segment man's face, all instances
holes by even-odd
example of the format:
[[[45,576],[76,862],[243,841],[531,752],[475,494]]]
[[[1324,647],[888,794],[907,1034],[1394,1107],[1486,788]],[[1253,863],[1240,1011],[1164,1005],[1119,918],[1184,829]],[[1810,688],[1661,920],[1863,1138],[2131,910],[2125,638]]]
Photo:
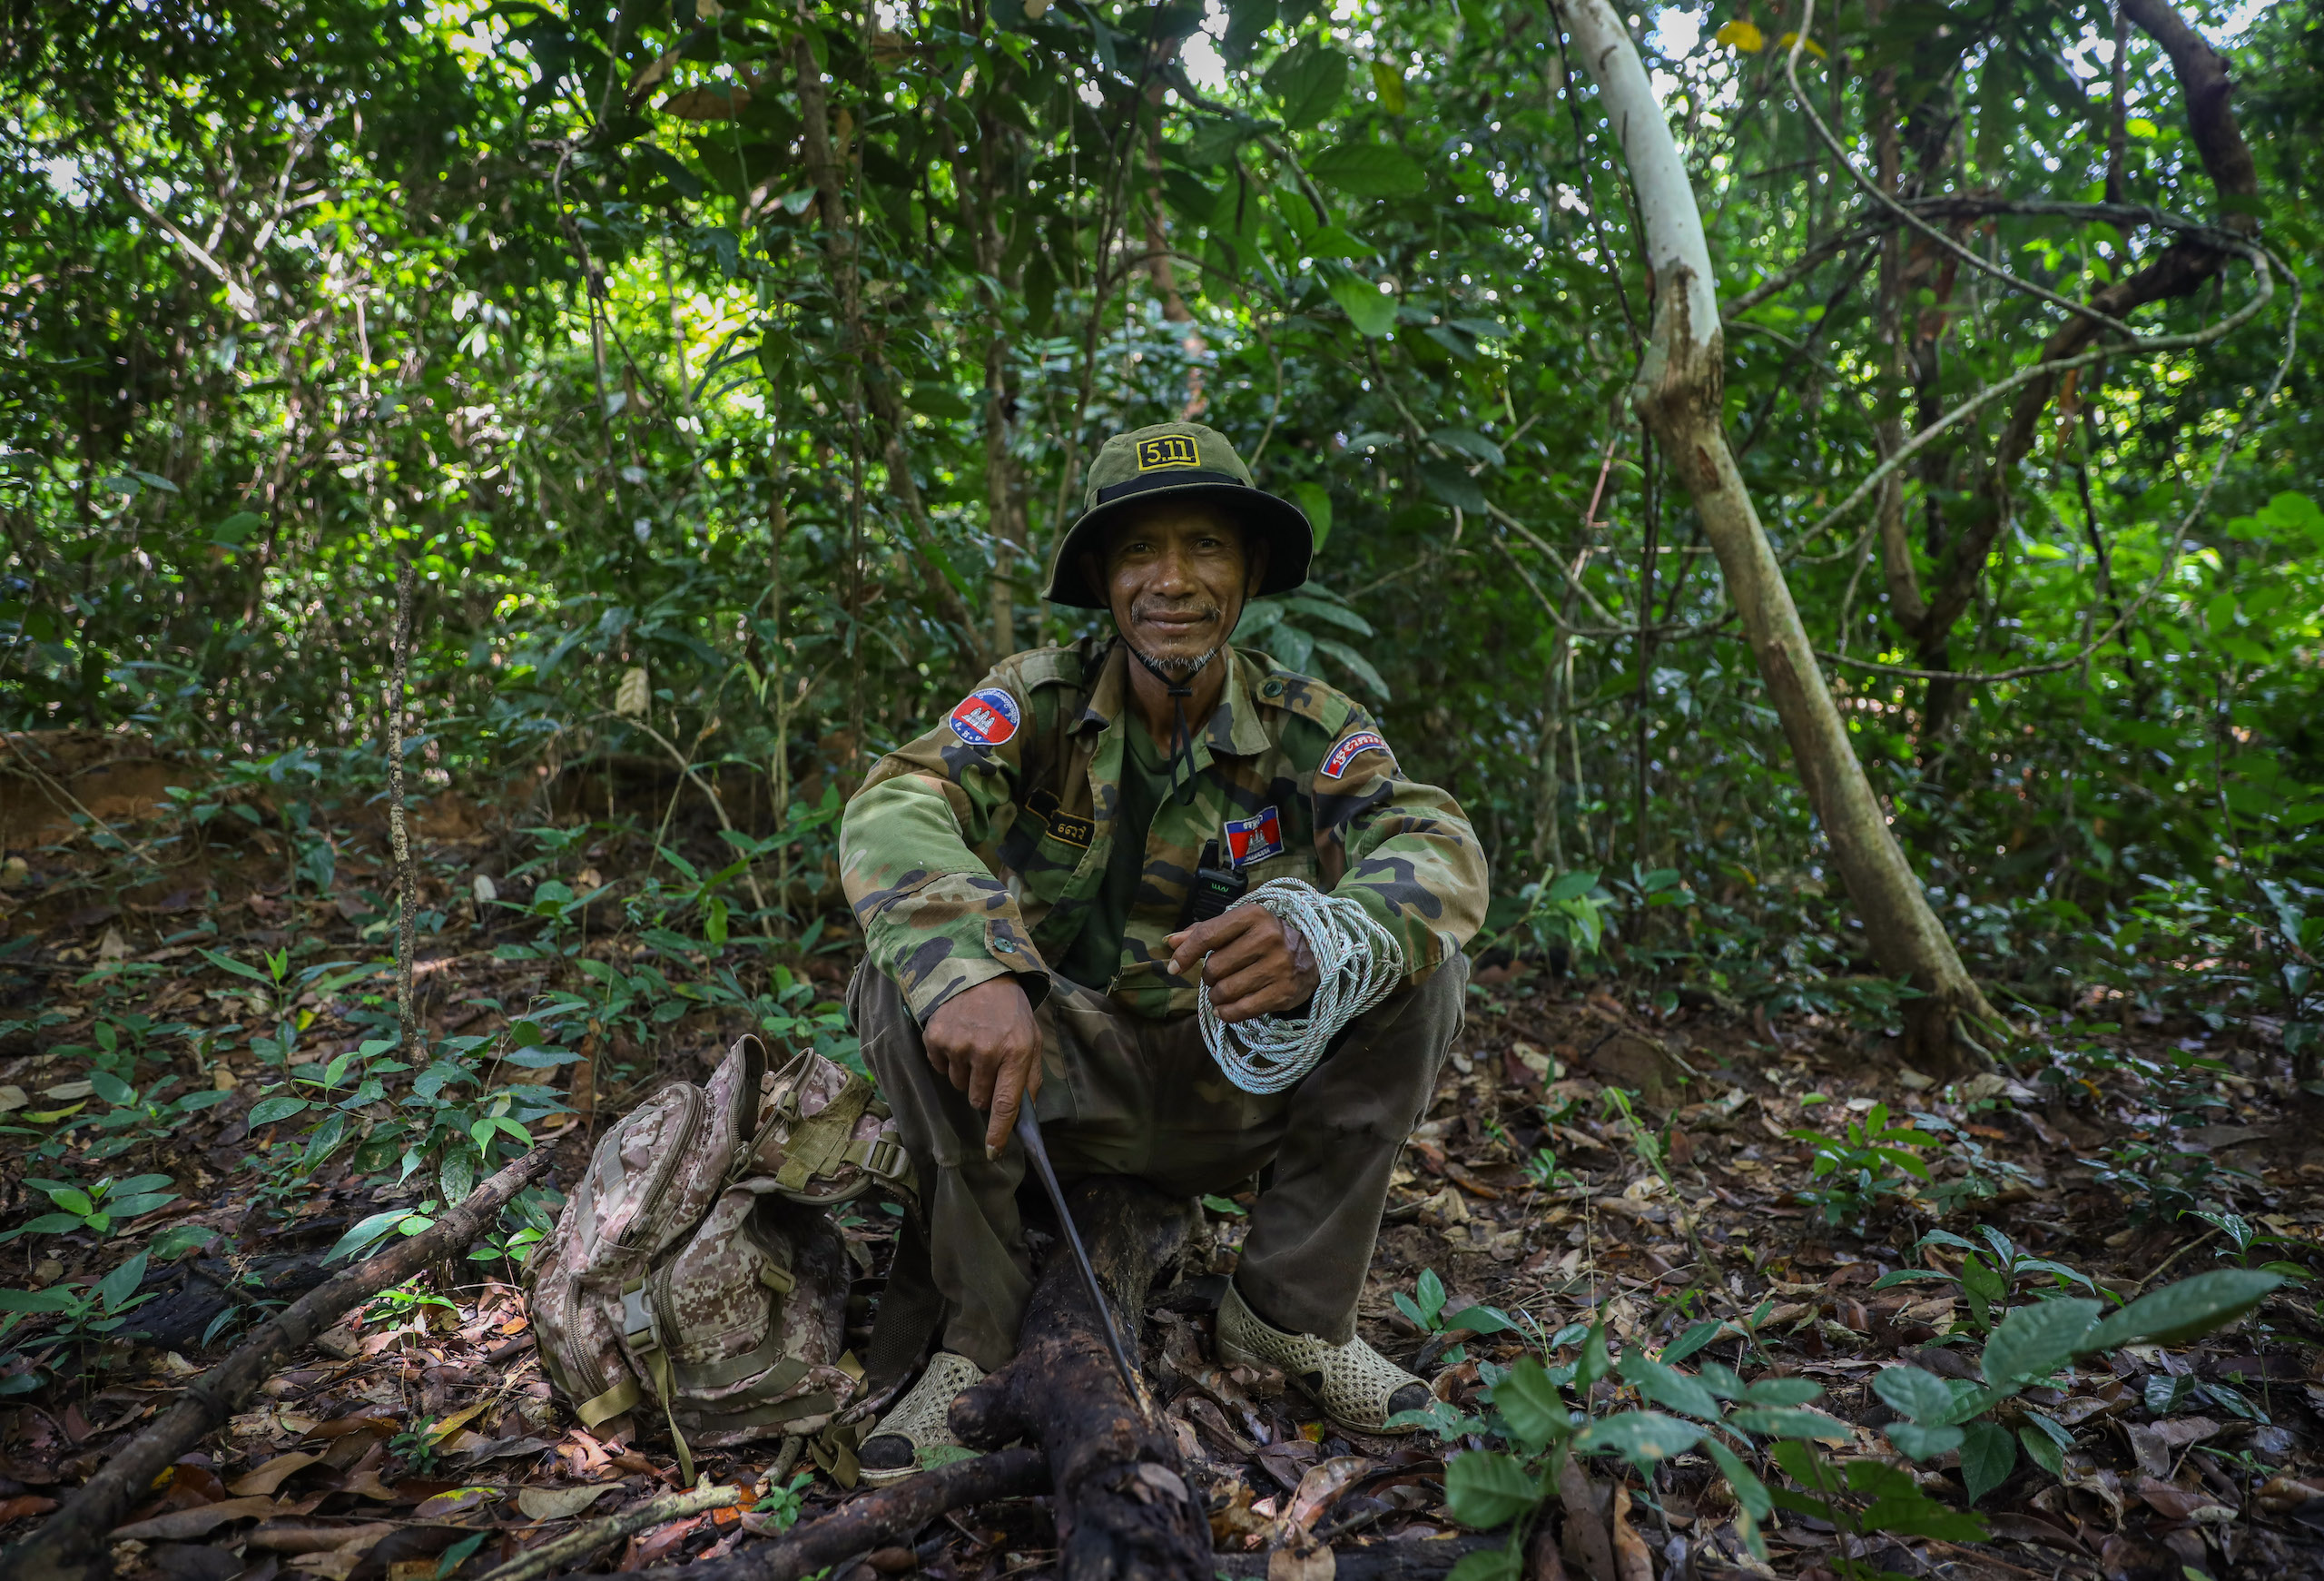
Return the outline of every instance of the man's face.
[[[1247,552],[1244,532],[1205,505],[1160,502],[1114,527],[1105,551],[1102,579],[1117,626],[1129,644],[1163,672],[1182,678],[1196,670],[1229,639],[1246,602],[1265,573],[1265,545],[1255,555]]]

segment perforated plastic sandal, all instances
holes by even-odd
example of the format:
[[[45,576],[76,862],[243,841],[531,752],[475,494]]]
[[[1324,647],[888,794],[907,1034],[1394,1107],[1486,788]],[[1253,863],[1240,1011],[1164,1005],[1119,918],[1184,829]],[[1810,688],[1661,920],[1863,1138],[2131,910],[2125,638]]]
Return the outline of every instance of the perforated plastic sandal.
[[[856,1450],[863,1483],[881,1487],[950,1461],[973,1457],[976,1452],[962,1447],[949,1427],[949,1408],[957,1397],[984,1379],[985,1374],[973,1361],[958,1354],[938,1351],[918,1381]]]
[[[1223,1364],[1261,1363],[1275,1367],[1341,1426],[1371,1434],[1400,1435],[1416,1430],[1411,1425],[1386,1427],[1388,1419],[1401,1410],[1425,1408],[1431,1396],[1426,1383],[1387,1360],[1360,1337],[1337,1346],[1311,1334],[1293,1335],[1275,1329],[1255,1315],[1231,1282],[1221,1304],[1217,1322],[1217,1350]]]

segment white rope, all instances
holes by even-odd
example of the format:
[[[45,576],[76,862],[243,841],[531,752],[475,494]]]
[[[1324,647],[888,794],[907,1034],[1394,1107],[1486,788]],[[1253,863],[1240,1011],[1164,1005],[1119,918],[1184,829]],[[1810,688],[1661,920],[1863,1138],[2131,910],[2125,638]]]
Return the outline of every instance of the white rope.
[[[1239,1090],[1260,1095],[1282,1092],[1305,1078],[1348,1023],[1379,1004],[1406,974],[1403,954],[1395,938],[1353,900],[1325,894],[1301,880],[1285,878],[1264,883],[1227,909],[1257,904],[1302,934],[1315,955],[1320,981],[1305,1018],[1265,1014],[1229,1027],[1217,1020],[1206,981],[1199,987],[1198,1012],[1203,1040],[1222,1071]]]

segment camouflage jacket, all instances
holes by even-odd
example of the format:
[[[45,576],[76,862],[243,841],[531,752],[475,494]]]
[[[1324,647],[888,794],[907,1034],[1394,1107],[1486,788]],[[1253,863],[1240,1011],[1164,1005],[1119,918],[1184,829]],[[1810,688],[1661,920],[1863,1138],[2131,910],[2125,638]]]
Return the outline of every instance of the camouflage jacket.
[[[1070,648],[1042,648],[1004,659],[937,728],[881,758],[848,805],[840,838],[844,885],[875,964],[896,981],[921,1023],[954,993],[1006,973],[1018,974],[1036,1004],[1047,993],[1047,957],[1063,958],[1079,934],[1108,871],[1128,729],[1140,727],[1128,704],[1126,648],[1090,641]],[[1226,689],[1192,747],[1198,786],[1190,803],[1167,798],[1155,818],[1116,976],[1102,988],[1133,1013],[1157,1019],[1195,1010],[1196,980],[1170,975],[1164,938],[1177,929],[1189,883],[1209,839],[1256,884],[1293,876],[1358,902],[1401,942],[1414,983],[1462,946],[1481,924],[1487,904],[1488,870],[1474,833],[1451,795],[1404,777],[1370,716],[1344,694],[1252,652],[1229,647]]]

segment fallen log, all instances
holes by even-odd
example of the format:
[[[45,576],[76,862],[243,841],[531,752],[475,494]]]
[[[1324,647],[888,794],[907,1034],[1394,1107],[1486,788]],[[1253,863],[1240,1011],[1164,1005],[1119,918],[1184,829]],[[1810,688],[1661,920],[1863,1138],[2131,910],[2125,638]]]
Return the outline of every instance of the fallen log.
[[[1071,1257],[1060,1251],[1049,1256],[1024,1319],[1017,1358],[953,1403],[950,1422],[965,1444],[991,1448],[1025,1437],[1044,1448],[1053,1478],[1061,1581],[1211,1581],[1212,1557],[1206,1512],[1187,1485],[1175,1440],[1142,1381],[1135,1399],[1116,1369],[1100,1324],[1114,1319],[1093,1310]],[[1191,1229],[1186,1203],[1132,1179],[1102,1176],[1078,1183],[1068,1201],[1114,1310],[1137,1321],[1156,1273],[1175,1253]],[[1122,1336],[1135,1356],[1138,1336],[1133,1327]]]
[[[186,1389],[175,1404],[113,1456],[30,1537],[0,1554],[0,1574],[15,1581],[101,1581],[111,1575],[110,1535],[162,1472],[208,1433],[227,1421],[268,1377],[359,1301],[404,1280],[446,1255],[466,1249],[550,1159],[554,1143],[539,1146],[483,1181],[463,1203],[419,1236],[400,1240],[317,1288],[260,1324],[247,1340]]]
[[[606,1580],[714,1581],[793,1581],[877,1548],[905,1542],[948,1511],[990,1501],[1041,1494],[1050,1486],[1046,1457],[1039,1448],[1022,1447],[952,1463],[856,1497],[831,1514],[802,1525],[775,1540],[720,1559],[619,1574]]]

